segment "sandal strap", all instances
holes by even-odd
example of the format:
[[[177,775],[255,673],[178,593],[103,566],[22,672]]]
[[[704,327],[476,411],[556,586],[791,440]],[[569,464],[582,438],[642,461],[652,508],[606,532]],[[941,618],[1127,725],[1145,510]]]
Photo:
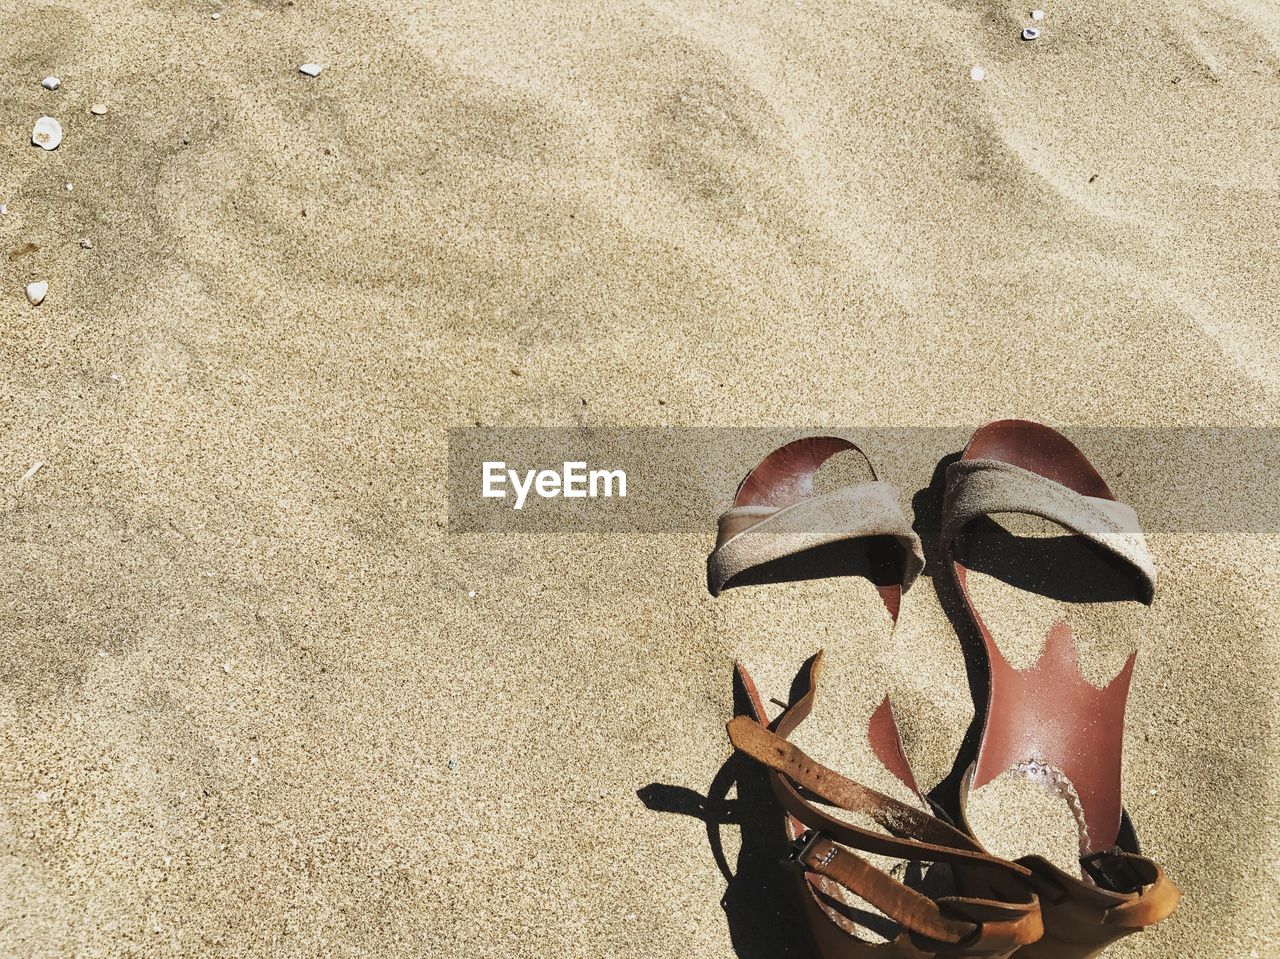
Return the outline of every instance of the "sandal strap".
[[[1133,888],[1133,899],[1110,908],[1105,914],[1104,923],[1129,929],[1140,929],[1157,923],[1174,912],[1180,899],[1180,891],[1160,866],[1146,857],[1124,852],[1111,852],[1102,857],[1094,856],[1095,867],[1107,875],[1121,869],[1129,873],[1127,885]]]
[[[1022,513],[1040,516],[1071,530],[1110,552],[1134,568],[1141,578],[1147,603],[1153,598],[1157,575],[1156,568],[1134,510],[1126,504],[1114,500],[1084,495],[1043,475],[1001,460],[975,459],[957,461],[948,468],[941,534],[943,550],[948,552],[964,526],[973,519],[995,513]]]
[[[809,715],[823,657],[819,652],[807,669],[808,689],[781,714],[770,729],[755,685],[740,664],[738,670],[754,715],[737,717],[727,725],[734,748],[763,764],[784,810],[808,830],[794,844],[788,862],[809,876],[836,882],[912,933],[951,947],[975,941],[1008,944],[1009,949],[1038,940],[1043,931],[1038,902],[1029,891],[1025,902],[949,898],[936,901],[912,889],[856,854],[853,850],[920,862],[940,862],[995,870],[1024,879],[1031,875],[1025,867],[982,853],[975,840],[932,815],[847,778],[812,760],[785,738]],[[801,789],[842,810],[869,815],[887,834],[852,825],[821,810],[801,793]]]
[[[840,885],[880,911],[905,929],[940,944],[959,946],[981,941],[985,951],[1012,951],[1018,947],[1038,941],[1044,932],[1037,896],[1028,891],[1024,902],[1011,902],[977,898],[946,897],[934,900],[897,880],[847,848],[811,830],[796,841],[788,862],[805,873],[815,875]]]
[[[901,508],[895,487],[880,481],[867,455],[855,444],[841,437],[816,436],[797,440],[775,449],[747,474],[737,490],[733,506],[720,517],[717,544],[708,561],[708,582],[712,593],[717,596],[734,577],[750,569],[832,543],[877,536],[893,537],[902,547],[904,556],[900,590],[904,593],[925,566],[920,540]],[[814,486],[815,475],[829,458],[847,452],[856,453],[864,463],[866,480],[826,493],[818,493]]]
[[[777,797],[786,811],[804,825],[846,846],[874,854],[909,860],[992,869],[1023,877],[1031,875],[1027,868],[983,852],[974,839],[927,812],[904,803],[843,776],[815,761],[793,744],[744,715],[728,723],[729,736],[735,748],[769,768]],[[836,808],[868,816],[889,834],[860,827],[830,815],[806,798],[801,788]]]
[[[766,766],[778,801],[791,816],[810,829],[819,830],[839,842],[867,852],[910,860],[986,866],[1022,877],[1031,875],[1026,867],[986,854],[974,838],[927,812],[853,781],[813,760],[786,738],[811,714],[824,656],[819,650],[797,677],[804,691],[770,724],[757,688],[745,667],[740,662],[735,669],[745,692],[751,715],[735,717],[726,727],[733,747]],[[799,790],[804,789],[835,807],[870,816],[887,834],[866,829],[835,818],[807,799]]]
[[[720,542],[708,561],[709,582],[713,595],[719,595],[730,580],[745,571],[785,557],[797,555],[827,544],[874,536],[891,536],[904,548],[903,591],[909,588],[925,564],[920,542],[900,506],[896,487],[879,480],[849,486],[781,507],[750,505],[732,507],[719,518]]]
[[[845,888],[909,931],[941,943],[956,945],[970,941],[981,934],[981,924],[967,919],[950,917],[943,913],[937,902],[902,883],[848,849],[826,838],[823,834],[811,831],[801,836],[789,862],[804,872],[824,878]]]

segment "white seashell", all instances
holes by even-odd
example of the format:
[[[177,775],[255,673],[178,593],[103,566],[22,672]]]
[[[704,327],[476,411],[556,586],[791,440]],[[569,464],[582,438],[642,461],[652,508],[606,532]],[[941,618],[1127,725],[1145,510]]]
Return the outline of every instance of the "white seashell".
[[[1023,40],[1030,41],[1036,40],[1040,35],[1040,29],[1032,27],[1028,27],[1023,29],[1021,36]]]
[[[41,81],[41,85],[44,89],[52,91],[57,90],[60,86],[60,79],[55,76],[48,76]]]
[[[95,103],[90,108],[90,113],[97,116],[101,116],[108,113],[108,108],[106,104],[100,103]]]
[[[221,13],[213,13],[210,20],[217,21],[221,19]]]
[[[314,63],[304,63],[299,68],[299,72],[310,77],[317,77],[325,68],[323,65]]]
[[[94,245],[90,238],[82,238],[79,245],[84,249],[93,249]]]
[[[985,70],[981,65],[976,65],[972,67],[970,74],[972,80],[977,82],[985,79]]]
[[[62,139],[62,127],[57,119],[47,116],[43,116],[35,124],[32,134],[32,143],[47,151],[52,151],[58,147]]]
[[[65,188],[68,192],[72,191],[74,187],[71,182],[65,183]]]
[[[27,285],[25,290],[27,298],[32,305],[40,305],[46,297],[48,291],[49,285],[47,281],[36,281]]]
[[[1039,21],[1044,19],[1045,13],[1043,10],[1037,9],[1031,11],[1031,16],[1033,20]]]
[[[7,215],[7,206],[4,204],[0,204],[0,215]]]

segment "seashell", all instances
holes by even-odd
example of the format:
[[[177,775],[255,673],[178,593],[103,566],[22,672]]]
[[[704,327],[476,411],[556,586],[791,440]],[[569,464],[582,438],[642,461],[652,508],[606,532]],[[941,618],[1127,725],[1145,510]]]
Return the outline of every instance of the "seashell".
[[[90,238],[81,238],[79,246],[84,249],[93,249],[94,245]]]
[[[58,147],[62,139],[62,127],[57,119],[47,116],[42,116],[35,124],[32,134],[32,143],[47,151],[52,151]]]
[[[221,13],[213,13],[210,20],[217,21],[221,19]]]
[[[1021,36],[1023,40],[1028,41],[1036,40],[1040,35],[1040,29],[1032,27],[1028,27],[1023,29]]]
[[[41,304],[47,294],[49,286],[48,281],[36,281],[27,285],[25,289],[26,295],[29,301],[33,306],[37,306]]]
[[[970,75],[972,80],[976,82],[981,81],[985,78],[985,69],[979,65],[974,65],[971,70]]]
[[[52,91],[57,90],[60,86],[60,79],[55,76],[47,76],[41,81],[41,85],[44,89]]]
[[[1031,11],[1031,15],[1032,19],[1038,21],[1043,20],[1045,16],[1045,11],[1038,9]]]
[[[90,108],[90,113],[97,116],[101,116],[108,113],[108,108],[106,104],[100,103],[95,103]]]
[[[299,72],[309,77],[318,77],[321,72],[326,68],[323,65],[314,63],[304,63],[299,68]]]
[[[7,215],[7,206],[4,204],[0,204],[0,215]]]

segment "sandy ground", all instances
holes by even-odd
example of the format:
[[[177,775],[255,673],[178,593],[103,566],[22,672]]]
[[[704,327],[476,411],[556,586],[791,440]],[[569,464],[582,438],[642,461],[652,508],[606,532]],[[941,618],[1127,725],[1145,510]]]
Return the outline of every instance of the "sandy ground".
[[[1027,11],[1007,3],[673,4],[196,2],[0,3],[0,241],[40,250],[0,265],[0,948],[4,956],[804,956],[760,822],[769,810],[755,786],[706,802],[728,755],[729,661],[743,649],[802,655],[821,644],[869,681],[828,684],[853,723],[890,687],[923,780],[942,776],[972,710],[955,636],[926,576],[894,634],[847,581],[705,593],[706,535],[461,536],[447,532],[443,473],[450,425],[976,424],[995,416],[1028,416],[1056,424],[1276,424],[1280,409],[1279,13],[1264,2],[1076,2],[1047,12],[1040,41],[1018,42]],[[1167,864],[1187,896],[1175,919],[1113,950],[1130,958],[1280,956],[1277,713],[1279,534],[1152,536],[1164,577],[1130,698],[1125,794],[1147,850]],[[28,145],[30,126],[44,112],[61,118],[66,138],[53,154]],[[707,819],[723,834],[728,887],[708,842]],[[43,306],[29,307],[22,287],[36,277],[51,283]],[[909,499],[929,476],[890,476]],[[329,65],[314,81],[295,72],[304,60]]]

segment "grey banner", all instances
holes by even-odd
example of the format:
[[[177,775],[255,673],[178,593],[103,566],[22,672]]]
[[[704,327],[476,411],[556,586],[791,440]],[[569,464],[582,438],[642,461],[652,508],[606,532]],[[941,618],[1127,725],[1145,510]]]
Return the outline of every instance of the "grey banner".
[[[809,435],[835,435],[850,439],[866,451],[883,478],[899,488],[904,504],[922,512],[936,507],[944,467],[963,449],[973,427],[826,427],[796,428],[461,428],[449,430],[449,531],[456,533],[499,532],[626,533],[711,532],[715,518],[730,504],[739,481],[766,454],[783,443]],[[1134,506],[1148,532],[1280,532],[1280,499],[1275,478],[1280,474],[1280,428],[1178,427],[1068,427],[1062,429],[1089,457],[1120,499]],[[834,464],[826,483],[839,485],[838,464]],[[618,473],[626,474],[624,496]]]

